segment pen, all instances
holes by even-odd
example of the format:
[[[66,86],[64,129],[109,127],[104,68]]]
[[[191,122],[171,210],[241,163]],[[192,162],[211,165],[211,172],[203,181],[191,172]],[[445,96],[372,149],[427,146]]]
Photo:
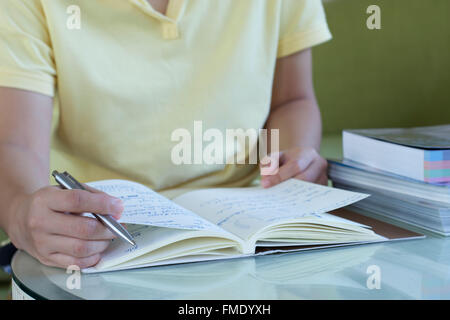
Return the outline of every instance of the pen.
[[[137,245],[136,244],[133,238],[127,230],[119,223],[113,218],[109,215],[102,215],[91,213],[97,219],[101,222],[112,232],[133,246]],[[77,189],[86,190],[81,183],[80,183],[67,172],[62,173],[62,174],[55,170],[52,174],[58,184],[65,189],[70,189],[68,190]]]

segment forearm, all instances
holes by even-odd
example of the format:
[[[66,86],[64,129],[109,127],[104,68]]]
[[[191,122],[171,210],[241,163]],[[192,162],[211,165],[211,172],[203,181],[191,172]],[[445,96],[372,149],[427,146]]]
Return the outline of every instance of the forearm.
[[[0,87],[0,109],[2,113],[0,120],[0,227],[7,231],[10,218],[15,212],[11,213],[15,204],[20,202],[18,198],[32,193],[48,183],[50,139],[53,104],[53,98],[32,92],[16,89]]]
[[[0,143],[0,228],[8,231],[8,223],[10,215],[13,214],[12,209],[15,203],[23,196],[32,193],[42,187],[48,185],[49,161],[48,155],[38,155],[25,147],[16,144],[3,142],[5,143]]]
[[[265,158],[261,163],[262,186],[267,188],[292,178],[327,185],[327,161],[319,155],[320,148],[322,125],[320,111],[316,101],[312,78],[312,59],[311,50],[307,49],[298,53],[278,59],[275,73],[272,93],[271,110],[266,125],[269,136],[272,129],[279,129],[279,143],[278,150],[270,144],[272,137],[268,139],[271,157]]]
[[[269,134],[271,129],[279,129],[279,150],[287,150],[296,147],[302,148],[307,147],[314,148],[319,152],[321,140],[322,126],[320,111],[315,100],[311,99],[297,99],[279,106],[271,111],[266,124]]]

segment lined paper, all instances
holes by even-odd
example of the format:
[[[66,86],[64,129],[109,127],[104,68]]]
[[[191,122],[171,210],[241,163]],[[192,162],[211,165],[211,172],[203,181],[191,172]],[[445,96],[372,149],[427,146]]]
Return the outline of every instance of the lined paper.
[[[155,226],[178,229],[201,230],[218,230],[217,226],[192,212],[178,205],[148,188],[140,184],[133,182],[121,180],[106,180],[88,183],[87,184],[92,187],[98,189],[110,195],[121,199],[124,204],[124,211],[119,221],[120,223],[124,223]]]
[[[367,198],[368,195],[314,184],[294,179],[291,179],[269,189],[263,189],[259,187],[249,188],[209,189],[189,192],[174,199],[173,201],[205,218],[213,223],[243,239],[247,239],[264,227],[284,221],[306,219],[322,220],[327,223],[332,222],[354,225],[359,224],[325,213]]]

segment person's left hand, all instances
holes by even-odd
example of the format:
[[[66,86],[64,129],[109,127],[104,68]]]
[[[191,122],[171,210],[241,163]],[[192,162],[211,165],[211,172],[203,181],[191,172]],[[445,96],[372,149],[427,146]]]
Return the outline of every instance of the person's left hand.
[[[327,166],[327,161],[319,155],[319,153],[313,148],[301,148],[297,147],[288,150],[279,152],[278,154],[267,157],[261,161],[261,185],[265,188],[271,187],[291,178],[295,178],[301,180],[324,185],[328,185]]]

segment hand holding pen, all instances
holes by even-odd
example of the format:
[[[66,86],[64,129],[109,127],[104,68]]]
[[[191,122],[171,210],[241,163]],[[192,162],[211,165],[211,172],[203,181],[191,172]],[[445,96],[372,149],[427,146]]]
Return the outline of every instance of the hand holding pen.
[[[94,189],[87,187],[89,191],[85,190],[66,190],[53,186],[46,186],[30,194],[25,194],[15,197],[12,202],[10,220],[8,224],[7,232],[14,245],[19,249],[25,250],[45,265],[61,267],[65,268],[70,265],[76,265],[83,269],[97,264],[102,254],[110,244],[112,239],[117,238],[104,224],[96,219],[82,216],[82,213],[89,212],[104,216],[110,215],[116,219],[119,219],[123,210],[123,204],[121,200]]]
[[[125,228],[112,217],[109,215],[99,215],[95,213],[91,213],[95,218],[102,223],[114,234],[118,236],[133,246],[137,245],[136,244],[132,237]],[[89,187],[83,185],[79,182],[67,172],[61,173],[53,170],[52,174],[56,181],[62,188],[70,190],[75,190],[73,189],[81,190],[85,190],[89,191]]]

